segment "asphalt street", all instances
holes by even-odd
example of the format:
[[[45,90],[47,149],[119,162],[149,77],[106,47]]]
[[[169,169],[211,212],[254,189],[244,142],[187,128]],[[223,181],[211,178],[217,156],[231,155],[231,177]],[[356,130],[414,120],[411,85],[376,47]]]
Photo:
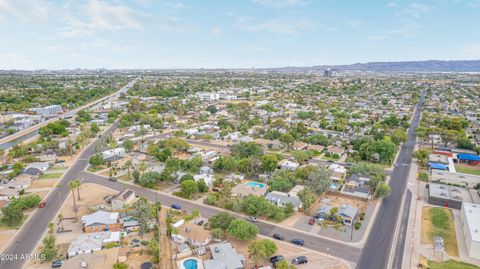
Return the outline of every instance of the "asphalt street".
[[[402,146],[394,168],[391,174],[389,184],[392,190],[391,194],[385,198],[378,212],[369,236],[363,249],[360,260],[357,265],[357,269],[386,269],[388,264],[401,204],[405,192],[416,141],[415,130],[418,126],[424,101],[424,91],[421,96],[417,107],[414,114],[411,126],[408,132],[408,139]],[[402,220],[401,222],[408,221],[408,218]]]

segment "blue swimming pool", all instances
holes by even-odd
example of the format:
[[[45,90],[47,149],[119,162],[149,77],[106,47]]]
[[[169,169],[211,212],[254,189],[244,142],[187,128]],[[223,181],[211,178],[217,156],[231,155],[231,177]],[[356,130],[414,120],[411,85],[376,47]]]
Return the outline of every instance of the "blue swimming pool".
[[[198,260],[192,259],[188,259],[183,262],[183,265],[185,269],[196,269],[198,268],[197,261]]]
[[[262,183],[251,181],[250,181],[246,183],[246,185],[252,187],[264,188],[268,185]]]
[[[330,185],[330,189],[332,190],[336,190],[338,187],[339,186],[335,183],[331,183]]]

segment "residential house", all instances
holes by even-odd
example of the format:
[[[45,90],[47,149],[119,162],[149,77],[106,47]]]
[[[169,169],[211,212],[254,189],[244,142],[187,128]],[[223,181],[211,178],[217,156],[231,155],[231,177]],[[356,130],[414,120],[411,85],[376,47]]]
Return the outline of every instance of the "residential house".
[[[48,170],[50,166],[50,163],[48,162],[32,162],[27,165],[24,170],[24,173],[31,175],[38,175]]]
[[[119,221],[119,213],[115,212],[97,211],[97,212],[87,215],[82,216],[81,219],[83,227],[84,232],[89,232],[110,231],[118,231],[123,227]]]
[[[121,147],[117,147],[119,148],[116,148],[104,151],[101,153],[104,160],[104,161],[109,162],[116,161],[121,159],[125,157],[126,153],[125,148]]]
[[[279,162],[280,169],[284,170],[295,171],[300,165],[299,163],[288,160],[287,161],[286,159]]]
[[[280,207],[286,207],[288,203],[289,204],[293,204],[292,205],[295,211],[297,211],[302,207],[302,203],[299,197],[295,195],[292,196],[288,193],[281,192],[277,191],[273,191],[266,194],[265,199],[274,204]]]
[[[343,166],[333,163],[328,167],[328,169],[330,172],[330,179],[334,182],[338,182],[336,183],[342,182],[346,177],[347,169]]]
[[[346,225],[350,226],[352,225],[354,220],[358,213],[358,208],[355,207],[348,204],[349,205],[342,205],[339,209],[337,214],[342,217],[343,223]]]
[[[359,198],[366,199],[370,198],[370,191],[371,191],[370,187],[368,183],[370,179],[368,176],[364,176],[360,174],[356,173],[354,173],[348,178],[347,179],[340,192],[347,195],[353,196]]]
[[[218,244],[214,244],[210,246],[211,253],[212,259],[203,261],[205,269],[243,269],[245,264],[245,257],[241,254],[237,253],[230,243],[220,243]]]
[[[78,255],[85,253],[93,253],[102,249],[102,246],[108,243],[115,242],[120,242],[120,232],[116,231],[117,232],[102,232],[91,234],[81,234],[73,241],[70,244],[67,251],[67,255],[69,258]]]
[[[112,210],[117,211],[122,211],[129,208],[128,207],[136,200],[136,195],[134,190],[128,189],[126,189],[114,196],[111,200],[111,204]]]
[[[21,190],[20,188],[11,188],[5,187],[7,188],[0,188],[0,200],[3,201],[8,201],[15,198],[19,198],[19,194]]]
[[[335,155],[341,156],[345,153],[345,149],[342,147],[330,145],[330,146],[327,147],[326,152],[332,155],[337,154]]]

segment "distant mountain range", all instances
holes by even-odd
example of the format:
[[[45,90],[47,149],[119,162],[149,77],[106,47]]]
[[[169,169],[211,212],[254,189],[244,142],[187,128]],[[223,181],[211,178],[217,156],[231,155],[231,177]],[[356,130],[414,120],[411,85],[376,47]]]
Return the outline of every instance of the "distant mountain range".
[[[279,69],[290,70],[323,70],[329,68],[335,70],[352,70],[363,71],[390,72],[388,71],[397,72],[480,72],[480,60],[453,60],[449,61],[439,60],[428,60],[424,61],[411,61],[389,62],[380,62],[358,63],[346,65],[326,65],[306,67],[285,67]]]

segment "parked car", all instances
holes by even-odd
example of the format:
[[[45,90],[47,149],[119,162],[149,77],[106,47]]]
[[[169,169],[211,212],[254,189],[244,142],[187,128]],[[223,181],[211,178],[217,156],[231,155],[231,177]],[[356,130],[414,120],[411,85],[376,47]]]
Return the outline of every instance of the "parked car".
[[[315,222],[315,218],[311,218],[309,221],[309,225],[313,225]]]
[[[108,180],[111,181],[116,182],[117,180],[117,178],[115,177],[109,177]]]
[[[272,263],[274,266],[279,262],[283,260],[284,260],[284,256],[282,255],[277,255],[275,256],[274,256],[269,259],[270,263]]]
[[[291,242],[292,243],[299,246],[303,246],[304,244],[304,240],[302,239],[292,239]]]
[[[254,223],[257,222],[257,218],[252,216],[248,216],[247,218],[246,216],[246,220]]]
[[[64,261],[60,259],[56,259],[58,260],[54,260],[51,265],[52,268],[58,268],[62,266]]]
[[[283,241],[285,240],[285,237],[283,235],[276,233],[273,235],[273,238],[278,240]]]
[[[308,263],[308,260],[306,256],[298,256],[293,259],[292,260],[292,264],[296,265]]]
[[[44,208],[46,205],[47,204],[43,201],[41,202],[40,202],[38,207],[40,208]]]
[[[181,208],[181,205],[177,204],[172,204],[171,207],[172,208],[177,210],[181,210],[182,206]]]

